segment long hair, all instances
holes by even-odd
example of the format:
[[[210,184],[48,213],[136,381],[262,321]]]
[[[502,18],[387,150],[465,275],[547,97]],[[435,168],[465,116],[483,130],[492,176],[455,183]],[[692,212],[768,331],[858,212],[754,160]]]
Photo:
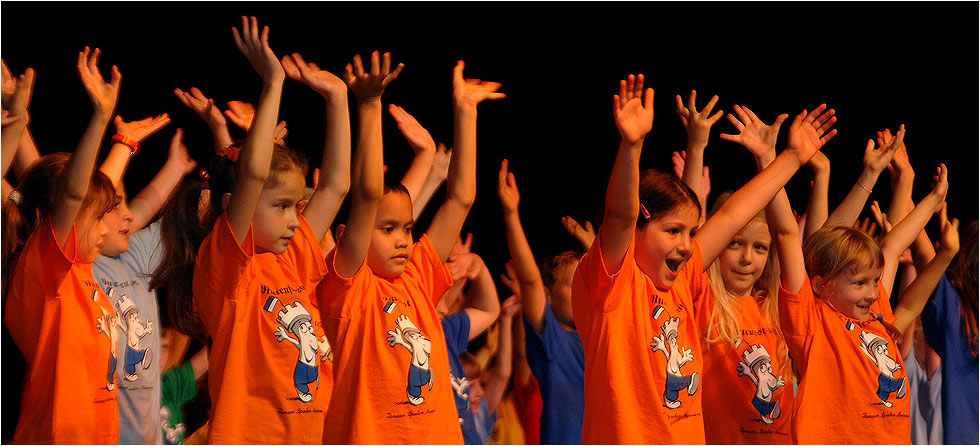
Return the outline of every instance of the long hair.
[[[161,239],[164,253],[161,263],[151,276],[150,289],[156,289],[175,328],[181,333],[200,339],[206,339],[206,332],[193,303],[193,279],[196,256],[201,244],[213,228],[223,209],[223,195],[231,192],[237,179],[237,161],[239,148],[232,147],[211,158],[208,172],[202,174],[202,179],[190,177],[183,180],[161,212]],[[308,162],[304,154],[277,143],[274,147],[269,176],[263,187],[268,188],[278,186],[282,173],[298,169],[305,178]]]
[[[8,285],[24,245],[39,224],[52,213],[59,198],[59,182],[70,157],[69,153],[54,153],[39,158],[26,172],[17,187],[20,197],[18,202],[8,199],[3,202],[3,235],[2,250],[3,288],[2,292],[4,303],[6,298]],[[89,186],[79,209],[79,215],[87,214],[101,217],[112,208],[116,195],[115,190],[110,180],[97,169],[92,175]]]
[[[651,169],[647,169],[640,172],[639,185],[639,200],[642,207],[637,220],[637,228],[641,228],[652,220],[668,214],[682,204],[690,204],[697,210],[699,218],[702,214],[703,210],[696,194],[693,190],[674,175]],[[643,208],[649,213],[650,218],[646,218]]]
[[[961,328],[968,341],[973,356],[978,357],[978,221],[974,220],[970,225],[960,249],[947,271],[950,284],[957,292],[960,302]]]

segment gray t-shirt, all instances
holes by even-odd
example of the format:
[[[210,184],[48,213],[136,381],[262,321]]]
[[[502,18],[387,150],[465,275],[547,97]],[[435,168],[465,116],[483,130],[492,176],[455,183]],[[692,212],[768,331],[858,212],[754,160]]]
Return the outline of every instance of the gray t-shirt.
[[[162,444],[162,432],[160,426],[160,345],[159,308],[156,292],[148,289],[151,273],[160,263],[162,256],[160,233],[160,223],[156,222],[137,232],[130,237],[128,250],[116,257],[99,256],[93,264],[93,275],[108,296],[118,315],[118,339],[116,352],[119,417],[119,444]]]

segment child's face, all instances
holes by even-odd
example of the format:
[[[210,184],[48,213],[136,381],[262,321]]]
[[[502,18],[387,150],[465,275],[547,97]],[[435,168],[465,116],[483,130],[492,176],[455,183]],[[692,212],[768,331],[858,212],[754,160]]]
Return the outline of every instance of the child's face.
[[[173,329],[163,329],[160,335],[160,358],[159,363],[161,368],[161,372],[165,371],[168,363],[173,337],[172,335]]]
[[[746,296],[750,294],[753,286],[765,269],[770,250],[771,238],[767,224],[761,221],[753,220],[742,231],[737,234],[719,256],[722,277],[727,290],[737,296]]]
[[[578,265],[578,261],[555,270],[554,284],[550,290],[550,303],[555,317],[561,322],[570,326],[574,326],[571,303],[571,285],[575,270]]]
[[[468,381],[470,385],[469,394],[469,399],[471,410],[474,416],[478,413],[480,404],[484,396],[484,391],[479,378],[475,379],[468,377]]]
[[[100,249],[101,254],[112,257],[117,256],[128,250],[128,245],[132,223],[134,218],[132,213],[128,207],[124,188],[120,184],[116,186],[116,203],[112,209],[105,215],[103,219],[108,231],[105,237],[105,240]]]
[[[882,269],[873,269],[866,267],[856,267],[854,268],[845,268],[834,278],[827,280],[819,276],[813,277],[813,287],[815,294],[826,301],[838,311],[846,316],[863,321],[869,317],[872,305],[879,297],[879,291],[878,284],[882,273]]]
[[[412,253],[413,247],[412,229],[414,224],[411,199],[408,195],[398,192],[389,192],[383,196],[378,208],[375,223],[372,232],[368,255],[366,260],[373,273],[386,278],[393,279],[403,273]]]
[[[100,248],[104,241],[108,230],[104,222],[103,215],[99,210],[92,209],[92,210],[83,211],[81,219],[76,227],[77,243],[77,258],[84,263],[91,263],[95,261],[100,252]]]
[[[668,290],[672,287],[677,276],[693,253],[695,231],[698,226],[699,215],[697,209],[692,205],[686,203],[676,207],[670,212],[652,220],[636,232],[635,260],[639,268],[654,281],[655,286],[661,290]]]
[[[299,169],[292,169],[286,172],[275,172],[271,174],[277,176],[277,184],[272,187],[263,188],[261,193],[252,219],[254,243],[257,252],[272,252],[278,254],[285,252],[299,225],[298,204],[303,196],[305,182],[302,174]]]

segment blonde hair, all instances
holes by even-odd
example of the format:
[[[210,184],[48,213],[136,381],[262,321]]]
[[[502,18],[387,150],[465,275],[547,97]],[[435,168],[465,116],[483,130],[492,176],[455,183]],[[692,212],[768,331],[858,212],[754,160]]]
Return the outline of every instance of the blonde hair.
[[[708,269],[709,285],[714,296],[714,306],[704,338],[709,343],[726,342],[733,347],[741,338],[740,320],[742,315],[736,303],[742,296],[736,295],[727,289],[721,271],[720,257],[714,260]],[[752,286],[751,294],[759,304],[760,311],[767,322],[776,332],[778,338],[782,339],[778,309],[778,293],[780,270],[775,249],[770,249],[763,272]],[[775,357],[781,365],[781,374],[792,376],[788,354],[788,346],[783,342],[778,345]],[[709,215],[718,210],[723,202],[731,195],[730,191],[721,194],[716,200]],[[746,226],[755,222],[761,222],[769,226],[764,210],[753,218]]]
[[[809,277],[819,276],[827,280],[831,280],[846,269],[866,268],[875,269],[883,268],[884,262],[884,257],[879,245],[874,239],[862,231],[855,228],[842,226],[821,228],[806,239],[803,248],[806,270]]]

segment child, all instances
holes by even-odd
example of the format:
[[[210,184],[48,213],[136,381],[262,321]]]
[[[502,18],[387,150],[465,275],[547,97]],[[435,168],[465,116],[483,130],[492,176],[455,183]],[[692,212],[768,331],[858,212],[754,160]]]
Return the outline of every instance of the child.
[[[323,442],[330,444],[371,443],[396,444],[424,444],[463,443],[449,378],[449,362],[443,330],[436,311],[439,297],[453,284],[445,261],[451,252],[475,195],[476,131],[476,106],[484,100],[501,98],[500,84],[463,79],[463,61],[458,62],[453,72],[453,90],[455,123],[454,152],[449,169],[447,196],[424,236],[415,244],[412,239],[412,201],[401,184],[384,181],[381,135],[382,95],[386,86],[400,73],[402,65],[391,71],[390,55],[385,53],[383,66],[378,52],[372,54],[371,72],[365,72],[359,55],[346,68],[345,79],[358,98],[358,141],[353,164],[351,209],[346,226],[338,227],[338,246],[326,257],[330,271],[316,291],[327,332],[336,353],[334,372],[335,392],[326,415]]]
[[[585,347],[585,408],[582,443],[641,443],[650,444],[701,443],[705,441],[700,388],[702,368],[695,304],[707,287],[703,271],[747,222],[757,214],[794,172],[816,152],[820,139],[812,126],[813,116],[797,115],[788,147],[771,165],[730,197],[702,227],[698,240],[693,238],[701,212],[697,196],[674,176],[658,172],[640,172],[638,164],[644,138],[652,128],[654,90],[643,90],[643,75],[621,81],[619,94],[614,96],[614,115],[622,140],[606,194],[606,205],[598,236],[578,266],[572,285],[572,303],[576,325]]]
[[[897,269],[899,257],[923,227],[931,214],[943,203],[947,187],[945,166],[941,166],[935,187],[927,197],[885,236],[880,246],[866,234],[850,227],[825,227],[812,234],[801,248],[798,230],[787,201],[774,201],[766,210],[778,249],[781,272],[779,311],[782,330],[801,380],[793,410],[792,435],[794,443],[808,444],[815,443],[840,444],[878,442],[888,444],[909,443],[910,432],[907,376],[895,342],[919,314],[929,294],[958,245],[955,229],[959,222],[950,224],[941,212],[944,245],[943,253],[922,270],[905,292],[893,313],[888,299]]]
[[[206,346],[198,351],[191,359],[176,366],[170,364],[174,359],[181,360],[172,356],[177,353],[174,345],[177,341],[177,337],[182,336],[166,323],[167,319],[161,319],[160,352],[161,394],[159,412],[159,426],[164,444],[174,445],[183,443],[187,434],[182,411],[183,406],[197,396],[197,382],[204,376],[208,369],[208,350]]]
[[[318,443],[330,386],[321,381],[321,364],[325,362],[328,351],[316,307],[309,299],[313,288],[326,271],[319,245],[346,192],[349,157],[349,139],[342,123],[325,145],[321,182],[300,216],[296,208],[304,193],[306,164],[301,154],[273,143],[282,86],[286,73],[268,44],[268,26],[260,31],[255,17],[242,17],[242,31],[232,29],[236,44],[262,78],[263,86],[254,119],[242,149],[226,149],[213,161],[209,179],[211,211],[223,210],[198,252],[193,273],[193,303],[211,339],[209,391],[212,404],[208,443]],[[334,76],[320,71],[310,85],[328,97],[328,119],[337,119],[346,114],[346,86]]]
[[[945,444],[976,444],[978,440],[977,422],[978,414],[977,306],[978,236],[978,222],[973,221],[966,233],[965,243],[940,281],[933,298],[927,303],[922,313],[922,326],[926,338],[942,359],[942,418]]]
[[[93,171],[99,147],[117,103],[121,77],[117,68],[113,66],[111,83],[105,83],[97,67],[100,50],[86,47],[78,56],[78,72],[94,109],[92,117],[78,146],[72,154],[55,154],[42,157],[27,172],[18,186],[19,200],[4,202],[4,273],[13,272],[10,281],[4,281],[5,303],[4,323],[27,362],[19,420],[13,439],[14,443],[81,443],[114,444],[118,443],[118,412],[114,378],[117,357],[111,355],[114,345],[99,332],[110,328],[117,316],[113,306],[92,277],[92,266],[107,231],[102,218],[111,207],[115,196],[112,184],[104,174]],[[26,108],[34,72],[29,70],[18,82],[19,93],[11,112],[27,121]]]
[[[584,354],[582,341],[575,329],[571,305],[571,279],[581,256],[573,253],[564,254],[548,261],[546,275],[539,271],[522,227],[518,210],[520,196],[513,173],[508,172],[509,162],[503,159],[498,179],[498,193],[504,212],[508,244],[521,297],[525,324],[524,328],[528,362],[540,385],[543,403],[540,436],[540,444],[579,444],[582,440],[581,426],[584,409]],[[547,276],[549,284],[546,288],[542,275]]]

